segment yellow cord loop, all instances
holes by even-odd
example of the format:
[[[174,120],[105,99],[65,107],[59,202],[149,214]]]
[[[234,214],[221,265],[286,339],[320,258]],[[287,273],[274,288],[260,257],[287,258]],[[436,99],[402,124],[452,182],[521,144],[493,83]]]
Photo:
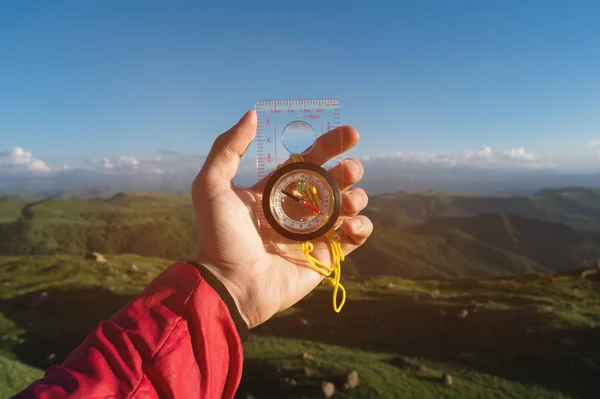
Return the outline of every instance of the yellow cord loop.
[[[333,294],[333,308],[336,313],[340,312],[346,300],[346,290],[340,282],[341,274],[341,262],[345,259],[339,238],[332,228],[325,236],[328,242],[331,256],[331,268],[309,254],[314,250],[314,245],[310,242],[300,242],[300,249],[305,256],[310,267],[318,273],[326,277],[326,283],[334,287]],[[299,188],[303,195],[312,205],[320,208],[321,202],[316,189],[313,185],[308,186],[302,185]],[[291,158],[293,162],[301,162],[305,160],[302,155],[292,154]],[[338,291],[341,291],[342,297],[339,306],[337,305]]]

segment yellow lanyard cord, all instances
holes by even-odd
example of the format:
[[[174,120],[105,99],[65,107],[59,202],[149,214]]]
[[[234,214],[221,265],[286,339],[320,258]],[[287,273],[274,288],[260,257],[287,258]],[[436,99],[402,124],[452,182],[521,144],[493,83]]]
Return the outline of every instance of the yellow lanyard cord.
[[[333,228],[324,235],[327,239],[330,251],[332,267],[330,267],[316,259],[310,253],[314,250],[314,246],[310,241],[300,243],[301,251],[305,256],[310,267],[318,273],[326,277],[326,282],[330,285],[334,287],[333,294],[333,308],[336,313],[340,312],[346,300],[346,293],[345,289],[340,282],[341,274],[341,263],[345,258],[339,239]],[[321,202],[319,197],[316,192],[316,187],[311,185],[310,187],[302,185],[298,188],[311,204],[320,208]],[[305,159],[299,155],[292,154],[291,159],[295,162],[301,162]],[[342,298],[338,307],[337,303],[338,290],[342,292]],[[329,276],[333,273],[333,277]]]
[[[341,263],[345,258],[339,240],[332,229],[330,232],[326,234],[331,255],[332,267],[329,267],[309,254],[314,250],[314,245],[310,242],[304,242],[300,244],[302,253],[304,254],[309,264],[312,269],[326,277],[326,282],[330,285],[334,287],[333,296],[333,307],[336,313],[340,312],[346,300],[346,290],[340,282],[341,274]],[[339,306],[337,304],[338,290],[341,290],[342,296]],[[328,277],[332,274],[333,272],[333,277]]]

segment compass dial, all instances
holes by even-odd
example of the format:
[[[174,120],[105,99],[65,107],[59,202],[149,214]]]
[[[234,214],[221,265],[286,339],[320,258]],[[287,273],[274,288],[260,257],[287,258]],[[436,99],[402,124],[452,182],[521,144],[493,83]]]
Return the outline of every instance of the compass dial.
[[[332,228],[339,216],[341,205],[341,193],[335,180],[325,169],[310,163],[300,162],[286,165],[278,169],[271,177],[267,183],[263,196],[263,209],[267,220],[274,230],[283,236],[294,240],[305,241],[320,237]]]

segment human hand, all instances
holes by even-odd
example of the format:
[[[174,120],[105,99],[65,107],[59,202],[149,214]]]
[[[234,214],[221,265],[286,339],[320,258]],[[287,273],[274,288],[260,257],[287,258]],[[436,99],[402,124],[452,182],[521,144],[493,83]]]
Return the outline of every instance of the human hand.
[[[249,329],[259,325],[277,313],[290,307],[303,298],[322,281],[323,276],[308,267],[297,242],[281,237],[277,238],[276,246],[278,251],[274,253],[266,251],[259,233],[258,211],[264,180],[247,189],[235,187],[232,181],[237,171],[241,158],[256,135],[257,119],[255,111],[251,110],[244,115],[237,124],[216,139],[202,168],[192,184],[192,195],[198,230],[198,245],[196,261],[209,269],[227,287]],[[360,162],[349,157],[329,170],[338,183],[342,192],[342,210],[339,218],[343,220],[342,230],[338,233],[345,257],[365,242],[372,232],[373,226],[369,218],[357,214],[367,206],[368,198],[365,190],[350,187],[360,181],[364,171]],[[359,133],[351,126],[341,126],[320,136],[312,151],[304,155],[305,161],[320,165],[355,146],[359,140]],[[314,249],[312,256],[327,265],[331,265],[329,248],[325,239],[321,238],[313,241]],[[338,153],[325,152],[324,148],[332,148],[341,141],[343,146]]]

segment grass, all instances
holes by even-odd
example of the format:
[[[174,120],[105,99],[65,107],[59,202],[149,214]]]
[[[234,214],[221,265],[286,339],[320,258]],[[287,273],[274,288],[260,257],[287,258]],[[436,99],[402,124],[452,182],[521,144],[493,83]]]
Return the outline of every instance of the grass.
[[[517,277],[416,281],[390,277],[342,277],[349,296],[340,315],[331,310],[331,287],[321,286],[295,306],[255,329],[244,347],[245,365],[240,397],[248,393],[257,398],[310,398],[323,380],[335,382],[338,376],[355,368],[359,373],[362,382],[354,391],[346,393],[338,389],[335,397],[396,398],[591,398],[600,388],[598,372],[585,366],[587,359],[600,365],[600,285],[585,277],[587,271],[575,271],[562,275],[524,275]],[[7,397],[40,376],[43,369],[62,360],[101,321],[123,306],[172,261],[129,254],[106,256],[107,264],[99,264],[76,255],[0,257],[0,368],[0,397]],[[397,357],[406,357],[422,365],[421,372],[395,366]],[[453,387],[444,386],[440,379],[445,372],[453,376]],[[296,386],[290,389],[283,382],[286,377],[296,380]],[[311,353],[312,359],[302,359],[303,352]],[[48,299],[34,307],[33,302],[41,298]],[[310,375],[305,375],[304,367],[310,368]]]
[[[423,358],[409,358],[422,366],[422,370],[416,371],[395,366],[395,354],[348,349],[342,346],[316,343],[312,341],[275,337],[254,336],[245,347],[246,362],[244,379],[239,390],[239,394],[248,393],[257,398],[299,398],[315,396],[315,388],[323,381],[336,381],[337,377],[351,370],[357,370],[361,379],[359,386],[348,393],[339,388],[335,397],[342,398],[358,397],[363,398],[419,398],[426,399],[449,398],[523,398],[527,397],[566,398],[563,394],[538,385],[515,382],[460,365],[433,361]],[[285,376],[294,379],[298,384],[292,389],[280,388],[281,379]],[[450,387],[443,385],[441,377],[450,372],[454,384]],[[313,356],[305,361],[302,356],[305,351]],[[304,371],[305,367],[311,371],[308,377]]]
[[[43,375],[43,371],[37,368],[29,366],[3,356],[0,356],[0,398],[8,398],[28,386],[33,381],[42,377]]]

